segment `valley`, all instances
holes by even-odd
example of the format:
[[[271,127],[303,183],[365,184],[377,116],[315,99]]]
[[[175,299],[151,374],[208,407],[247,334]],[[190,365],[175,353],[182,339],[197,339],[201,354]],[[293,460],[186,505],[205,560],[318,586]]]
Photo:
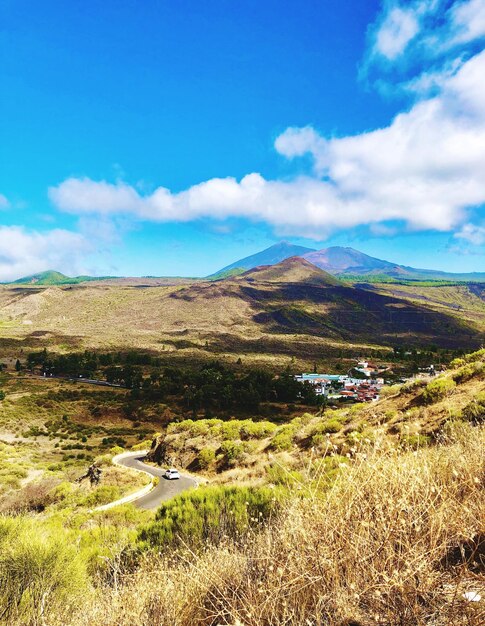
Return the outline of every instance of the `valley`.
[[[417,377],[403,385],[386,385],[378,402],[332,406],[305,404],[298,388],[290,398],[293,377],[287,371],[275,376],[244,369],[233,373],[217,363],[179,372],[146,354],[115,355],[32,353],[19,366],[11,364],[0,374],[0,553],[16,566],[1,570],[8,589],[15,589],[15,604],[0,594],[7,611],[5,624],[33,623],[46,613],[42,599],[48,597],[48,623],[86,626],[95,622],[128,625],[133,614],[145,626],[167,615],[185,625],[212,619],[214,589],[219,589],[223,614],[237,615],[241,609],[261,612],[261,620],[290,611],[297,615],[303,601],[307,611],[318,617],[321,609],[311,599],[318,596],[333,597],[337,589],[329,572],[315,578],[315,567],[333,567],[349,559],[337,587],[351,590],[342,608],[333,608],[334,615],[399,615],[403,603],[414,616],[431,613],[439,626],[459,617],[464,606],[451,597],[482,588],[483,570],[483,419],[485,408],[485,350],[455,358],[438,377]],[[146,497],[127,504],[104,507],[147,486],[147,476],[112,464],[121,453],[151,449],[144,461],[160,476],[162,468],[172,464],[200,484],[196,490],[177,485],[170,500],[157,487]],[[79,381],[32,375],[25,368],[38,362],[44,368],[90,368],[97,376],[130,375],[130,387],[94,387]],[[284,394],[278,401],[256,403],[248,394],[245,406],[240,405],[241,390],[234,397],[235,404],[226,409],[227,394],[215,393],[231,383],[238,386],[249,376],[249,384]],[[382,603],[371,590],[352,593],[357,580],[371,577],[386,598]],[[79,481],[93,461],[102,470],[99,486]],[[230,592],[236,575],[253,600],[242,602]],[[253,584],[271,588],[271,604],[261,606]],[[480,625],[479,607],[467,607],[468,624]],[[295,587],[288,603],[288,587],[299,570],[303,585]],[[263,557],[264,565],[255,578],[244,573]],[[169,580],[171,592],[161,598],[157,579]],[[406,581],[401,590],[382,577],[382,573]],[[192,403],[192,388],[203,391],[200,405]],[[184,595],[174,604],[173,593],[182,586]],[[365,568],[355,567],[363,553],[366,558]],[[397,595],[396,608],[387,599]],[[36,592],[26,594],[35,581]],[[450,556],[465,553],[472,557]]]

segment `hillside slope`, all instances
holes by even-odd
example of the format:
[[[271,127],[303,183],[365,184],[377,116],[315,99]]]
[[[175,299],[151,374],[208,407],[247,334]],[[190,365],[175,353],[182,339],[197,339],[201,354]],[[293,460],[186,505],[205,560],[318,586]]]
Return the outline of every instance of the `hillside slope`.
[[[230,450],[233,469],[225,472],[230,486],[207,486],[161,506],[156,518],[139,533],[144,550],[157,550],[158,557],[145,561],[133,576],[131,572],[109,593],[105,587],[75,624],[85,626],[95,617],[106,623],[128,626],[134,614],[142,626],[158,623],[265,626],[283,624],[334,624],[340,626],[397,625],[482,626],[485,583],[484,419],[485,415],[484,351],[470,356],[440,378],[394,390],[387,399],[369,407],[356,406],[343,412],[329,411],[320,417],[305,415],[268,433],[268,424],[218,423],[218,419],[174,423],[166,442],[178,453],[195,449],[202,440],[205,444],[201,458],[213,465]],[[258,479],[271,486],[248,487]]]
[[[302,258],[295,256],[284,260],[278,264],[260,266],[247,271],[240,275],[240,279],[251,282],[290,283],[298,283],[333,286],[341,285],[340,281],[327,272],[319,268],[310,262]]]
[[[102,280],[105,278],[103,277],[81,276],[71,277],[65,275],[57,271],[49,270],[21,278],[10,284],[48,286],[59,285],[66,285],[77,284],[85,282]]]
[[[154,441],[163,443],[178,464],[199,473],[200,486],[162,503],[156,513],[138,510],[131,504],[100,512],[95,507],[140,487],[141,478],[109,462],[120,451],[109,434],[128,437],[114,441],[139,450],[147,444],[139,438],[141,424],[121,408],[133,404],[122,389],[95,390],[48,378],[37,380],[11,374],[1,380],[8,394],[0,404],[3,427],[12,426],[19,435],[0,441],[1,496],[0,535],[0,622],[1,626],[68,625],[151,626],[155,624],[225,626],[333,625],[344,626],[450,626],[482,626],[485,583],[485,349],[455,360],[441,376],[389,388],[381,401],[303,414],[285,422],[279,414],[272,421],[195,419],[160,424],[163,435]],[[103,453],[95,461],[104,468],[100,486],[91,486],[78,482],[98,449]]]
[[[427,446],[440,440],[445,430],[452,425],[464,422],[477,424],[485,421],[485,349],[461,359],[455,359],[448,371],[437,377],[419,379],[401,386],[384,387],[380,401],[364,404],[347,405],[335,410],[328,408],[320,415],[307,414],[280,425],[266,421],[254,423],[250,420],[223,421],[219,419],[192,419],[169,425],[153,443],[150,458],[158,459],[160,446],[177,466],[200,471],[219,483],[231,483],[237,474],[238,481],[268,480],[268,467],[278,464],[290,469],[305,473],[309,455],[326,456],[330,451],[347,458],[355,456],[356,448],[367,447],[378,442],[381,449],[396,447],[410,449]],[[237,458],[229,459],[223,443],[230,439],[234,445],[232,452]]]
[[[435,343],[443,347],[474,348],[483,340],[485,325],[485,303],[478,294],[469,292],[460,310],[424,299],[394,295],[373,289],[348,286],[300,258],[287,260],[276,266],[257,268],[243,275],[219,281],[200,281],[178,285],[140,288],[136,287],[87,283],[83,285],[66,287],[12,286],[0,288],[0,331],[4,348],[21,340],[26,347],[61,344],[65,346],[110,348],[131,346],[157,350],[184,351],[188,354],[214,352],[287,355],[312,358],[326,350],[338,350],[341,346],[413,344],[418,345]]]

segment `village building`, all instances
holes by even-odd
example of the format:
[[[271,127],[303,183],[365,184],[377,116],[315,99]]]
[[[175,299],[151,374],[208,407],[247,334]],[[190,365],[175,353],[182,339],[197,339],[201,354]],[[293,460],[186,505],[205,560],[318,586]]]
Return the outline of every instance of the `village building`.
[[[351,377],[347,375],[311,373],[303,373],[294,377],[296,380],[302,383],[308,383],[314,386],[316,394],[325,396],[329,399],[336,400],[363,402],[375,401],[379,399],[379,394],[380,390],[384,384],[384,379],[380,377],[375,379],[366,378],[364,379]]]

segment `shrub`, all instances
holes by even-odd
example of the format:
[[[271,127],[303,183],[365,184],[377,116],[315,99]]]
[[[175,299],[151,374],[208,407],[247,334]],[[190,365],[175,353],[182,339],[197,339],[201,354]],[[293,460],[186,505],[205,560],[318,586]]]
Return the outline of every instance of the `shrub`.
[[[340,431],[342,426],[341,422],[337,419],[329,419],[318,425],[316,431],[318,433],[324,434],[329,433],[336,433]]]
[[[279,430],[278,430],[270,442],[270,446],[273,450],[278,451],[288,450],[292,447],[294,438],[295,432],[294,428],[290,426],[284,426]]]
[[[462,410],[459,409],[455,407],[448,407],[447,410],[448,415],[447,416],[447,420],[452,421],[460,420],[462,417]]]
[[[201,547],[208,543],[218,543],[226,537],[237,541],[244,536],[251,527],[259,527],[276,510],[279,494],[270,488],[243,487],[245,488],[210,486],[182,494],[162,505],[158,511],[154,522],[146,526],[139,532],[138,539],[142,546],[162,547],[180,543],[191,546]]]
[[[120,496],[120,489],[116,486],[103,485],[103,486],[97,488],[82,499],[79,503],[80,506],[90,507],[88,508],[99,506],[117,500]]]
[[[232,420],[224,423],[220,427],[220,432],[221,436],[225,439],[239,439],[240,435],[242,421]]]
[[[210,448],[204,448],[200,450],[198,457],[198,464],[200,469],[206,469],[214,462],[215,458],[215,451]]]
[[[266,421],[258,422],[254,422],[250,420],[244,420],[241,427],[240,434],[242,438],[246,439],[252,438],[261,439],[266,437],[272,434],[277,430],[277,426],[270,422]]]
[[[328,446],[328,438],[326,437],[322,434],[317,434],[312,436],[311,442],[312,446],[319,447],[324,447],[326,443]]]
[[[53,488],[49,493],[54,501],[65,501],[71,499],[75,491],[74,485],[67,481],[63,481]]]
[[[485,421],[485,392],[483,392],[478,394],[476,398],[463,408],[462,415],[462,419],[476,423],[481,423]]]
[[[339,455],[335,455],[331,456],[327,456],[317,460],[310,465],[310,476],[312,480],[317,482],[320,486],[328,486],[333,482],[343,467],[348,465],[349,459],[346,457]]]
[[[224,456],[224,460],[227,465],[231,465],[236,463],[237,461],[241,459],[245,451],[244,443],[240,442],[236,442],[231,440],[227,440],[222,443],[220,448],[222,453]]]
[[[426,382],[421,379],[417,379],[403,384],[400,388],[400,394],[403,395],[416,392],[419,389],[426,386]]]
[[[467,363],[482,361],[485,359],[485,349],[482,349],[467,355],[464,358]]]
[[[465,365],[466,363],[466,361],[462,358],[454,358],[450,363],[450,368],[452,369],[456,369],[461,367]]]
[[[447,378],[438,378],[427,384],[422,394],[422,399],[425,404],[432,404],[442,399],[451,393],[452,390],[456,387],[456,383],[454,380]]]
[[[30,625],[47,623],[46,617],[50,613],[60,611],[68,619],[69,611],[78,606],[89,590],[85,564],[75,549],[57,530],[49,531],[40,527],[35,520],[18,517],[16,518],[0,518],[0,605],[2,612],[2,623]]]
[[[200,436],[208,434],[209,428],[208,420],[201,420],[197,421],[193,421],[190,426],[188,430],[191,436],[194,437]]]
[[[52,478],[48,478],[28,483],[25,487],[14,492],[2,502],[2,510],[11,513],[18,513],[31,511],[34,512],[42,512],[48,506],[54,503],[55,499],[52,493],[52,490],[58,481]]]
[[[379,394],[381,398],[385,398],[393,396],[399,394],[399,393],[401,389],[401,385],[395,384],[397,385],[387,385],[381,388]]]
[[[281,485],[290,486],[303,483],[303,477],[300,472],[289,469],[277,463],[271,465],[266,469],[268,481],[276,485]]]
[[[400,443],[402,447],[416,449],[428,446],[432,440],[429,436],[420,434],[401,434],[400,439]]]
[[[152,443],[151,440],[145,440],[141,442],[132,446],[131,450],[135,451],[139,451],[143,450],[150,449]]]
[[[485,364],[479,362],[476,362],[465,365],[453,373],[453,380],[459,383],[465,382],[476,376],[483,374],[485,368]]]
[[[170,423],[167,427],[167,434],[173,434],[182,432],[186,431],[190,429],[189,423],[192,424],[194,420],[185,420],[181,422],[174,422]]]

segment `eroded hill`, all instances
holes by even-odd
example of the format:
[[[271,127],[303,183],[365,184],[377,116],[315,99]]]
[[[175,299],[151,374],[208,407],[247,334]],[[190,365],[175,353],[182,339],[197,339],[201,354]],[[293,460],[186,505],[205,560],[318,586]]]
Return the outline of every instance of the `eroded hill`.
[[[405,344],[423,345],[433,343],[443,347],[474,348],[480,345],[485,327],[485,304],[478,290],[468,289],[465,298],[460,290],[450,291],[448,287],[423,288],[421,293],[404,287],[394,293],[386,287],[349,286],[304,260],[292,257],[277,265],[256,268],[238,276],[216,281],[198,281],[181,285],[155,286],[126,286],[89,283],[70,287],[6,286],[0,287],[0,330],[4,347],[41,347],[48,342],[50,346],[114,348],[124,346],[177,352],[197,356],[212,353],[302,356],[310,358],[350,345],[364,348]]]

